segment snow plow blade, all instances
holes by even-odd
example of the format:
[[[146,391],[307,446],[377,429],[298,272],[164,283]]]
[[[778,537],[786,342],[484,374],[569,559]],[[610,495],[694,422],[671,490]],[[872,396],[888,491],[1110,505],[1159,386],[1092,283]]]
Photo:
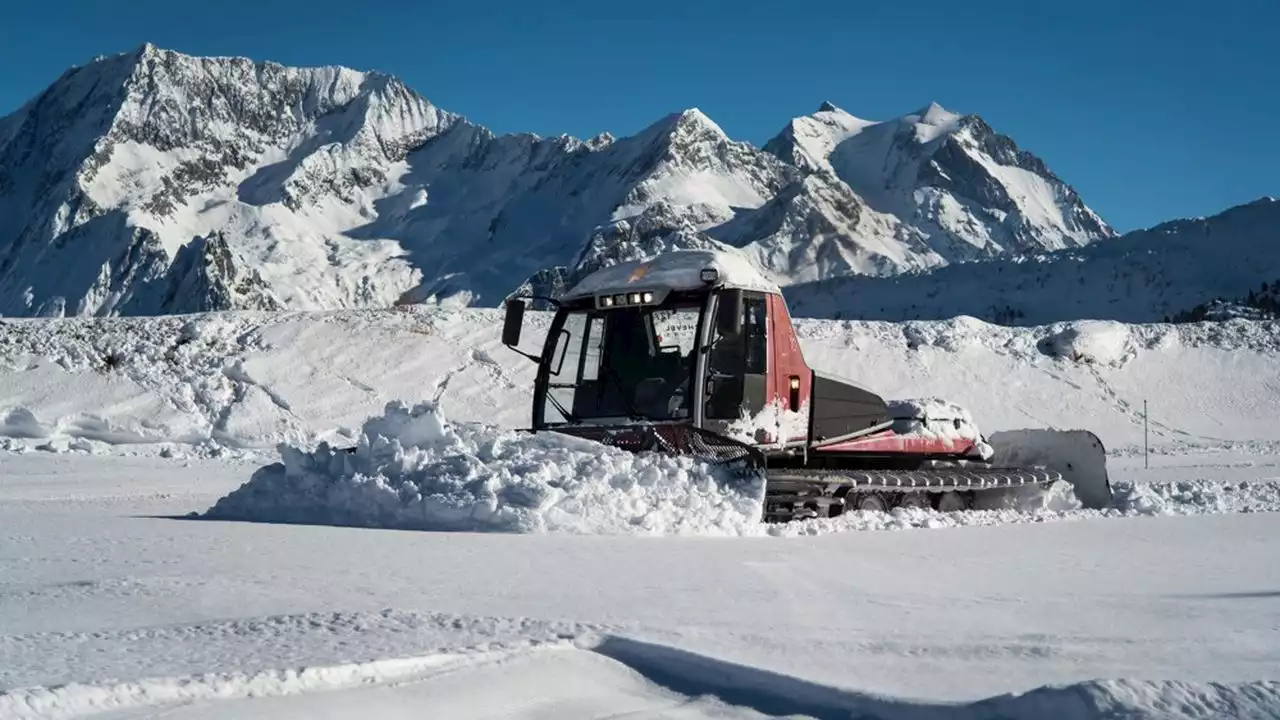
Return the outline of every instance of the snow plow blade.
[[[1084,507],[1092,509],[1103,509],[1111,506],[1113,499],[1106,466],[1106,454],[1104,445],[1094,433],[1083,430],[1022,429],[992,433],[986,440],[994,450],[993,465],[1002,466],[1032,467],[1038,466],[1059,472],[1072,487],[1077,498]]]

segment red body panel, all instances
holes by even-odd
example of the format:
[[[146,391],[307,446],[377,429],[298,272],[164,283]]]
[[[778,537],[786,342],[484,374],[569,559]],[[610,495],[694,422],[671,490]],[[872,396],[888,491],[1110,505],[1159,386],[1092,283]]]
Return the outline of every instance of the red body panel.
[[[881,432],[850,440],[822,447],[821,451],[860,453],[880,453],[942,455],[959,455],[968,454],[974,447],[974,441],[962,438],[932,437],[913,435],[899,435],[889,429]]]
[[[768,389],[767,403],[778,403],[782,409],[798,412],[808,404],[811,390],[811,374],[802,354],[785,302],[780,295],[771,294],[767,297],[768,329],[768,348],[769,364],[766,385]],[[799,379],[798,405],[794,408],[790,407],[791,391],[791,380],[794,376]],[[791,441],[803,441],[807,439],[804,433],[787,439]]]

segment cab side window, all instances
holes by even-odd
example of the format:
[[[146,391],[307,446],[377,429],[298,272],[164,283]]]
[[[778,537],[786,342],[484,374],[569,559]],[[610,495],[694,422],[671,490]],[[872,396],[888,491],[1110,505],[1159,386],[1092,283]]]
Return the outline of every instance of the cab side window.
[[[708,377],[713,380],[713,388],[706,405],[706,417],[714,419],[737,419],[744,411],[755,412],[763,405],[763,377],[767,371],[767,315],[765,297],[748,295],[744,298],[741,334],[728,336],[719,334],[718,329],[712,329],[713,344],[708,361]],[[725,311],[727,306],[718,303],[717,313]],[[714,323],[713,328],[719,328],[719,323]]]

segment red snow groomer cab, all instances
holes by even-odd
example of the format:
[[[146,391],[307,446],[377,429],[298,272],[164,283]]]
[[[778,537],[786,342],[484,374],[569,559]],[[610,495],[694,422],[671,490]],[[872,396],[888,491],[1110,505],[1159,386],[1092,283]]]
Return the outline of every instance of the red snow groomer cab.
[[[743,463],[766,476],[765,521],[834,516],[851,509],[886,510],[902,505],[948,511],[1006,506],[1065,481],[1085,507],[1105,507],[1112,501],[1102,442],[1090,431],[1033,429],[980,435],[964,409],[940,399],[888,402],[864,386],[808,366],[780,289],[738,255],[708,251],[675,251],[647,260],[613,265],[589,275],[558,299],[540,354],[518,351],[526,305],[521,297],[507,300],[502,342],[538,363],[532,406],[532,429],[584,437],[626,449],[695,455],[711,461]],[[859,359],[853,350],[840,364],[856,368]]]

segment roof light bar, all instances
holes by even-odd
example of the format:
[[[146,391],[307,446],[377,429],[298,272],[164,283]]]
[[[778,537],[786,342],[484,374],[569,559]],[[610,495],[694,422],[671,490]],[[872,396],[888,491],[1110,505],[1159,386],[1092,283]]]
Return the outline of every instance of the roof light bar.
[[[609,308],[655,304],[660,299],[654,291],[631,291],[633,292],[605,294],[596,296],[596,304],[598,308]]]

